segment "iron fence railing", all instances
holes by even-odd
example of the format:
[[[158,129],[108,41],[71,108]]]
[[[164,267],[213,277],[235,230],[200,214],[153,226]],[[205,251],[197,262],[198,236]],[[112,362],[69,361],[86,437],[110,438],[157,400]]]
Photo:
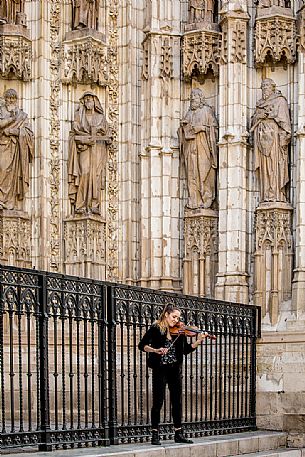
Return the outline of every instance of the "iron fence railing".
[[[255,372],[256,358],[255,345],[260,323],[259,308],[255,307],[139,288],[38,271],[2,266],[0,270],[0,393],[1,447],[5,449],[28,446],[33,446],[42,450],[146,441],[150,435],[151,374],[146,365],[146,354],[140,352],[137,347],[140,338],[160,313],[165,303],[172,302],[181,308],[184,321],[216,335],[216,341],[206,340],[198,350],[187,357],[184,364],[183,380],[184,386],[183,411],[184,426],[187,434],[194,437],[255,429]],[[161,433],[166,440],[173,433],[168,397],[163,410]]]

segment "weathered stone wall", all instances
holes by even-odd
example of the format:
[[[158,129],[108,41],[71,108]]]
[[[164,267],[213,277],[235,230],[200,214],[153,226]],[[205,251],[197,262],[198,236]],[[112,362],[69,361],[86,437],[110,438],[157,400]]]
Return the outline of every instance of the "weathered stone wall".
[[[302,392],[305,297],[305,237],[304,232],[305,202],[305,101],[304,83],[305,9],[302,1],[207,1],[203,7],[189,0],[166,0],[94,1],[89,15],[87,2],[81,2],[81,11],[75,11],[71,1],[53,0],[46,2],[26,0],[24,10],[0,17],[0,94],[4,97],[0,102],[0,262],[30,267],[175,291],[181,291],[245,303],[255,303],[262,308],[263,336],[258,346],[258,414],[261,427],[297,430],[302,420],[290,415],[304,414],[297,392]],[[4,95],[10,87],[17,92],[18,100],[11,111]],[[94,102],[94,110],[84,104],[84,93]],[[30,131],[34,139],[33,157],[30,161]],[[1,181],[4,176],[8,186],[5,190]],[[23,124],[25,113],[29,126]]]

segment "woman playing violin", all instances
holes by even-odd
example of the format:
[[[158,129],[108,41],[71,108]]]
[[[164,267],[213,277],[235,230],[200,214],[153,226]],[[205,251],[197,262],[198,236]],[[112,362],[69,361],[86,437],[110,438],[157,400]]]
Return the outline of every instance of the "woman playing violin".
[[[167,304],[164,309],[159,319],[150,327],[141,340],[138,346],[140,350],[148,353],[148,367],[152,369],[152,406],[151,413],[152,435],[151,443],[154,445],[160,445],[159,433],[160,413],[165,397],[165,388],[167,383],[170,393],[170,399],[175,432],[175,443],[193,443],[183,435],[182,428],[182,368],[183,356],[195,350],[199,345],[208,335],[205,333],[199,333],[196,341],[192,343],[188,343],[184,334],[180,332],[177,336],[172,335],[171,330],[179,323],[181,313],[178,307],[172,304]]]

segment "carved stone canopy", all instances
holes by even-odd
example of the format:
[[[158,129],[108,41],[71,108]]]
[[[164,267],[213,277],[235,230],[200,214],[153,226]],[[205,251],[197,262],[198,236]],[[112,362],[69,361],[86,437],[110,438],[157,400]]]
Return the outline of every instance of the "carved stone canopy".
[[[198,31],[188,32],[183,35],[183,75],[186,80],[191,79],[193,75],[202,76],[207,74],[210,69],[216,77],[219,72],[219,66],[221,43],[221,34],[222,33],[210,30],[200,30]]]
[[[294,63],[296,59],[296,21],[292,14],[291,8],[286,8],[273,6],[269,8],[258,8],[255,29],[255,58],[256,66],[261,66],[268,62],[268,61],[274,64],[279,62],[284,58],[288,64]]]
[[[64,69],[63,82],[67,84],[73,83],[90,84],[94,83],[102,86],[107,84],[108,79],[107,48],[104,35],[96,31],[87,29],[83,29],[70,32],[66,35],[66,39],[64,43]]]
[[[29,32],[23,25],[5,24],[0,25],[0,77],[7,79],[17,79],[25,81],[30,80],[31,76],[32,48],[31,41],[29,37]]]

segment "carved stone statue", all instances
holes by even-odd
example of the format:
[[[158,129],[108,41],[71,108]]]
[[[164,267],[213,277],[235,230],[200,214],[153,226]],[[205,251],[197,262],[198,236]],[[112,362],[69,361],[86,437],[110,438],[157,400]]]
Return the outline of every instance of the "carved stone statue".
[[[181,157],[185,165],[188,191],[188,202],[187,206],[190,208],[210,208],[215,198],[215,192],[217,160],[217,148],[216,144],[217,132],[217,121],[212,108],[205,103],[204,95],[200,89],[193,89],[191,93],[190,102],[190,107],[184,118],[181,122],[180,128],[178,132],[180,144]]]
[[[98,24],[99,0],[73,0],[73,29],[77,30],[85,28],[89,28],[97,30]]]
[[[256,109],[252,121],[252,130],[254,134],[255,167],[258,173],[259,179],[261,202],[271,202],[286,201],[285,188],[289,181],[288,164],[288,147],[291,137],[291,123],[287,101],[280,91],[276,90],[276,83],[271,79],[268,78],[263,80],[261,86],[263,98],[257,102]]]
[[[100,213],[101,190],[105,189],[107,154],[107,144],[111,143],[109,126],[106,120],[103,109],[98,98],[94,93],[88,91],[83,94],[80,100],[80,104],[76,112],[75,117],[69,139],[68,181],[69,183],[69,197],[76,213]]]
[[[9,24],[18,24],[19,20],[18,16],[22,13],[24,13],[24,0],[0,0],[0,24],[8,23]]]
[[[22,201],[29,185],[29,164],[32,160],[34,152],[34,135],[30,127],[27,114],[17,107],[17,92],[13,89],[8,89],[4,94],[4,103],[0,108],[0,207],[7,209],[20,209],[18,206],[18,201]]]
[[[190,0],[189,5],[189,22],[192,23],[205,22],[212,23],[213,21],[214,4],[214,0]]]

